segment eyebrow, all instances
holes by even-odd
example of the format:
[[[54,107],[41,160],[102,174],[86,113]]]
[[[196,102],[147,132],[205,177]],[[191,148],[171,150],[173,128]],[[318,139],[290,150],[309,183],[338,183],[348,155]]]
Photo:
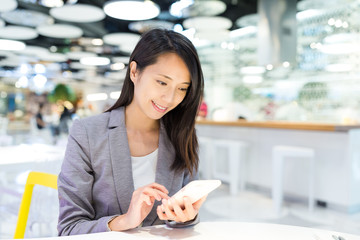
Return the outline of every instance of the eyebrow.
[[[172,78],[166,75],[162,74],[157,74],[159,75],[170,80],[174,80]],[[184,82],[181,84],[186,84],[190,85],[190,82]]]

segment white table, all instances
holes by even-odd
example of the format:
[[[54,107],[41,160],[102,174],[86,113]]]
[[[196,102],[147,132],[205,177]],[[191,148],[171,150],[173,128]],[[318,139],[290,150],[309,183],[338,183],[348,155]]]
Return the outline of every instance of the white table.
[[[181,229],[169,228],[163,225],[135,229],[124,232],[110,232],[72,236],[57,238],[37,238],[40,240],[92,240],[96,240],[100,239],[104,240],[149,239],[184,239],[188,240],[192,239],[217,240],[221,239],[226,240],[238,239],[247,240],[334,240],[333,235],[340,236],[347,240],[360,240],[360,236],[337,232],[317,229],[284,225],[261,223],[231,222],[201,222],[195,226]]]
[[[39,171],[44,169],[37,169],[37,165],[47,165],[51,171],[58,171],[61,169],[54,169],[54,164],[59,163],[64,159],[65,148],[61,146],[61,147],[44,144],[22,144],[20,145],[12,146],[0,147],[0,172],[10,172],[15,171],[17,172],[25,170],[30,170]]]

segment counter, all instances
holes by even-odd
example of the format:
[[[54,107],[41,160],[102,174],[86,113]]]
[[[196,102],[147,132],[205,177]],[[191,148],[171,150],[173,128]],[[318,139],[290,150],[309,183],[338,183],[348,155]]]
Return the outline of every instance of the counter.
[[[243,120],[235,121],[217,121],[205,120],[196,121],[198,125],[204,125],[227,126],[249,127],[266,128],[286,129],[299,130],[304,130],[327,131],[346,131],[357,128],[360,128],[360,125],[354,125],[336,124],[320,123],[298,122],[264,121],[260,121],[252,122]]]
[[[360,211],[360,125],[343,125],[312,123],[268,122],[249,122],[241,120],[233,122],[198,121],[196,127],[198,136],[208,137],[216,139],[222,138],[243,141],[250,144],[250,149],[246,159],[245,174],[246,184],[262,190],[270,194],[272,179],[272,148],[276,145],[287,145],[313,148],[315,152],[315,199],[326,203],[331,208],[351,213]],[[295,197],[306,201],[308,190],[308,168],[305,161],[287,161],[284,174],[284,187],[285,197]],[[206,169],[207,160],[200,157],[200,170]]]

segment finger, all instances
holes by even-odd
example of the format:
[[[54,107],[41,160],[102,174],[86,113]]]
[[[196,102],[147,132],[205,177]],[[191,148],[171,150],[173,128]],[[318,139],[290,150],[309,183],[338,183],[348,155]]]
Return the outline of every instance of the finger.
[[[168,198],[169,198],[167,194],[163,193],[163,192],[156,189],[154,189],[150,187],[146,187],[143,191],[143,193],[149,196],[151,196],[155,197],[155,199],[159,201],[163,198],[167,199]]]
[[[167,189],[162,185],[157,183],[153,183],[148,186],[151,186],[153,188],[157,189],[167,194],[169,193]]]
[[[194,209],[194,207],[189,197],[184,197],[184,204],[185,208],[184,211],[188,218],[188,220],[190,220],[194,218],[198,212],[198,210],[196,209]]]
[[[168,203],[169,200],[164,199],[162,200],[163,206],[163,210],[164,210],[168,220],[175,220],[176,218],[176,216],[170,207]]]
[[[207,195],[203,197],[194,203],[193,202],[193,207],[197,210],[199,210],[202,205],[205,201],[207,197]]]
[[[153,204],[151,200],[151,197],[145,194],[141,194],[140,198],[141,202],[145,202],[147,205],[151,206]]]
[[[170,199],[172,205],[177,219],[179,220],[177,221],[183,222],[187,221],[187,218],[179,203],[180,202],[178,202],[174,199]]]
[[[166,214],[164,214],[161,207],[159,205],[157,208],[157,214],[160,220],[167,220],[167,218]]]

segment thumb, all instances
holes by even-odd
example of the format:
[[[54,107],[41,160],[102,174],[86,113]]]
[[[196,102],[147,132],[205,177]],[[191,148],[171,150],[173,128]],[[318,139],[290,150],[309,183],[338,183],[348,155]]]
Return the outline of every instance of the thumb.
[[[205,201],[207,197],[207,195],[206,195],[200,199],[194,203],[193,202],[193,207],[198,210],[199,210],[202,205]]]

